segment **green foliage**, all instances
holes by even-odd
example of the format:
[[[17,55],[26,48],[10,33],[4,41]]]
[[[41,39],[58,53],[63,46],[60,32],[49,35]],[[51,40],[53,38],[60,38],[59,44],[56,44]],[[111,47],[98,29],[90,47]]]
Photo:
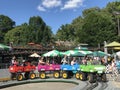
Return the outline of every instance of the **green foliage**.
[[[6,33],[5,37],[5,41],[6,43],[13,42],[15,46],[16,45],[25,45],[30,42],[34,42],[34,43],[46,45],[48,42],[49,44],[52,35],[52,31],[51,30],[44,22],[41,18],[37,16],[38,17],[33,16],[35,17],[31,17],[29,21],[29,24],[25,23],[20,26],[18,26],[11,30],[7,33]]]
[[[77,44],[82,43],[86,43],[90,45],[88,46],[92,46],[97,47],[99,43],[100,44],[103,45],[103,42],[106,41],[110,42],[116,40],[120,40],[118,36],[117,26],[116,26],[117,24],[115,16],[113,14],[114,11],[120,11],[120,2],[111,2],[113,3],[108,3],[108,6],[107,4],[106,8],[101,9],[97,7],[90,8],[83,11],[83,15],[78,17],[72,21],[72,23],[68,25],[62,25],[58,31],[56,35],[56,37],[57,37],[61,40],[68,40],[68,42],[71,37],[69,37],[69,35],[73,35],[75,36],[71,38],[73,39],[72,40]],[[71,27],[73,31],[74,29],[74,35],[73,33],[73,32],[69,32],[71,31]],[[67,34],[66,32],[67,30]],[[67,38],[68,37],[70,38]]]
[[[74,40],[75,32],[71,25],[67,24],[66,25],[62,25],[58,31],[56,35],[56,38],[61,40],[66,41],[66,40],[71,41],[72,40],[73,41]]]
[[[84,23],[84,19],[81,17],[79,17],[75,19],[72,21],[71,27],[74,29],[74,35],[75,33],[74,39],[75,43],[74,41],[75,44],[79,44],[83,38],[81,37],[80,39],[81,34],[84,34],[80,31],[82,31],[82,28]]]
[[[116,1],[115,2],[109,3],[107,5],[105,9],[110,13],[112,14],[116,11],[120,11],[120,2]]]
[[[99,42],[100,43],[103,43],[104,41],[113,40],[111,37],[114,37],[116,35],[115,31],[116,33],[114,26],[114,22],[113,24],[111,16],[108,16],[110,15],[103,12],[91,12],[93,13],[89,13],[89,15],[84,18],[84,22],[83,29],[82,29],[84,33],[82,36],[82,37],[86,37],[86,40],[83,41],[85,42],[92,46],[97,46]]]
[[[15,24],[15,22],[11,20],[13,19],[11,19],[7,16],[3,15],[0,15],[0,42],[4,42],[4,36],[6,32],[7,34],[7,31],[11,30]]]

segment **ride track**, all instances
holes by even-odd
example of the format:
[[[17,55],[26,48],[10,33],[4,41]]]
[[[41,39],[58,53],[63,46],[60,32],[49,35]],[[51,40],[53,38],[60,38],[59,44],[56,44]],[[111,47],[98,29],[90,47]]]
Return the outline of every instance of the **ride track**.
[[[74,88],[70,90],[105,90],[108,86],[107,82],[101,82],[89,83],[89,81],[83,81],[85,82],[75,79],[74,77],[70,79],[57,79],[51,78],[43,79],[39,79],[37,78],[32,80],[30,79],[21,81],[11,80],[6,81],[8,80],[0,82],[0,89],[2,89],[14,86],[19,85],[25,84],[36,83],[52,82],[57,82],[70,83],[78,85]]]

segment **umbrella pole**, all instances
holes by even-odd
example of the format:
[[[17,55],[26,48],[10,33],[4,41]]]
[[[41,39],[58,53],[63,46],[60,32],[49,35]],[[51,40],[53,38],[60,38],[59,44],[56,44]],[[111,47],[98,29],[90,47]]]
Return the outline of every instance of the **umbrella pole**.
[[[55,57],[54,55],[53,64],[55,64],[55,59],[56,55]]]

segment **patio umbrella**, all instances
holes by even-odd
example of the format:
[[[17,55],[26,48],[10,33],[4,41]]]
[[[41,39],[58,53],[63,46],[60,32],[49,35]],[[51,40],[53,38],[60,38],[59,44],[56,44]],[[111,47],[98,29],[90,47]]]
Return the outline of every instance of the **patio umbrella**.
[[[42,57],[36,53],[34,53],[29,56],[30,57]]]
[[[89,50],[85,51],[83,50],[79,50],[79,52],[85,55],[89,55],[93,53],[92,51],[87,51]]]
[[[6,45],[0,44],[0,50],[11,50],[13,48],[11,47]]]
[[[68,56],[86,56],[82,53],[78,51],[80,50],[69,50],[64,53],[64,54]]]
[[[98,56],[99,57],[107,56],[108,55],[104,52],[100,51],[94,51],[93,54],[93,56],[97,56],[96,57]]]
[[[115,41],[113,41],[113,42],[106,45],[105,47],[120,47],[120,43]]]
[[[87,47],[83,47],[79,46],[80,47],[76,47],[75,50],[88,50],[88,48]]]
[[[48,52],[44,54],[43,55],[43,56],[48,57],[61,56],[63,55],[63,53],[58,51],[59,50],[53,50]]]

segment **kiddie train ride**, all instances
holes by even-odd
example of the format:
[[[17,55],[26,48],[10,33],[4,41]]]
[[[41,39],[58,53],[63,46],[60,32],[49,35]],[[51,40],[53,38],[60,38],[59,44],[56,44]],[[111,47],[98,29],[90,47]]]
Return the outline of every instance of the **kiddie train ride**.
[[[37,69],[36,66],[32,65],[29,63],[27,64],[25,65],[27,66],[23,66],[15,65],[9,67],[9,71],[11,74],[11,79],[17,78],[16,79],[19,81],[23,80],[23,78],[28,79],[32,79],[36,78],[36,73],[33,72],[36,70],[39,72],[39,76],[41,79],[45,79],[47,74],[49,74],[46,72],[48,72],[52,73],[54,78],[60,78],[60,76],[64,79],[71,78],[74,74],[75,76],[75,78],[79,80],[83,80],[81,81],[87,80],[91,83],[95,82],[96,81],[95,78],[101,78],[102,81],[107,81],[106,75],[105,72],[105,66],[101,65],[94,65],[88,64],[90,65],[86,65],[74,64],[76,65],[65,64],[61,65],[57,64],[51,64],[47,65],[49,64],[42,65],[38,64]]]

